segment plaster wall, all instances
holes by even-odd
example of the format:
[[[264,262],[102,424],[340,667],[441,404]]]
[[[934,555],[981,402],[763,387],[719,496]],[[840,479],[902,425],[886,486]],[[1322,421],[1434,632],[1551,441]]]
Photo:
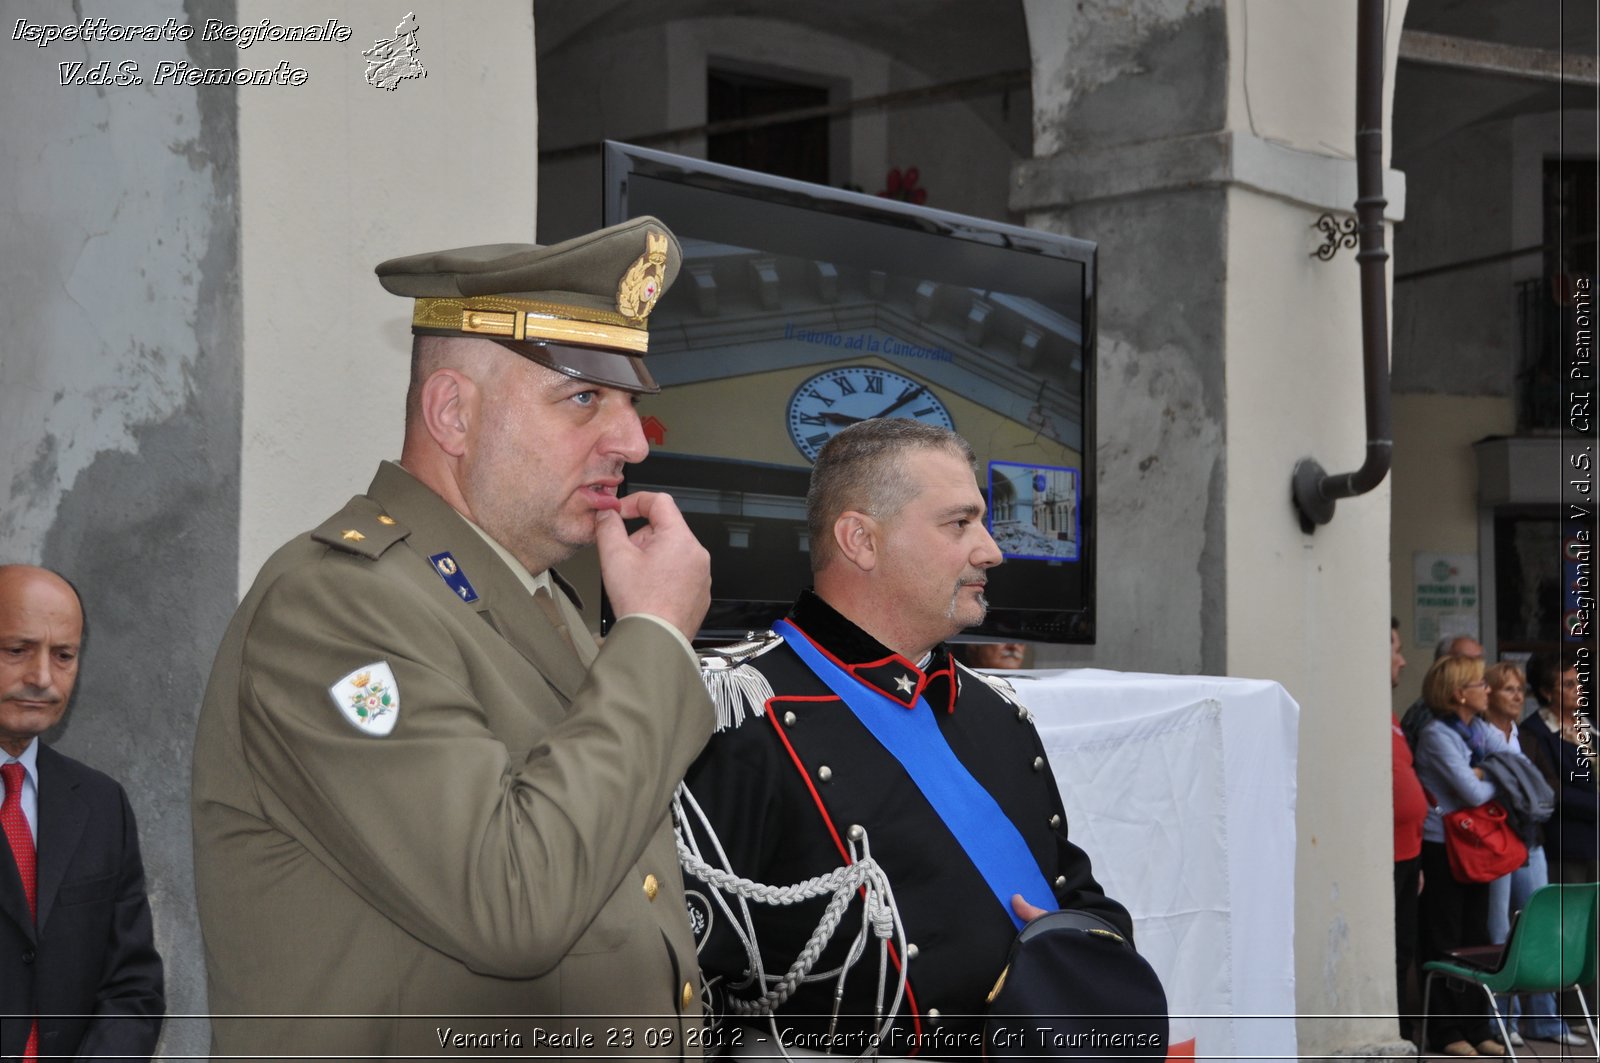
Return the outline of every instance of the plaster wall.
[[[1239,189],[1229,193],[1227,319],[1227,411],[1226,659],[1228,674],[1276,679],[1301,705],[1296,850],[1296,989],[1301,1053],[1315,1055],[1349,1045],[1393,1040],[1393,1021],[1360,1017],[1395,1012],[1388,735],[1384,722],[1388,605],[1388,485],[1338,504],[1334,521],[1306,535],[1289,501],[1290,474],[1298,458],[1314,457],[1333,474],[1359,468],[1365,451],[1358,270],[1349,252],[1325,263],[1307,254],[1315,208]]]
[[[229,91],[152,84],[157,62],[232,65],[231,48],[191,41],[38,44],[10,39],[18,20],[54,26],[100,16],[117,23],[193,25],[200,14],[177,0],[61,5],[0,0],[0,137],[9,147],[0,154],[0,247],[0,390],[0,561],[38,563],[65,573],[81,588],[90,628],[74,705],[48,742],[122,782],[138,819],[158,950],[165,956],[169,1012],[204,1011],[204,987],[193,899],[188,812],[189,741],[214,635],[232,608],[236,547],[239,368],[236,129]],[[145,83],[62,85],[60,63],[101,64]],[[173,1055],[205,1052],[205,1028],[170,1022],[161,1043]],[[206,4],[203,15],[232,21],[232,3]]]
[[[548,151],[613,139],[628,142],[643,132],[704,122],[704,67],[699,73],[700,117],[679,121],[670,102],[681,76],[674,73],[682,65],[667,46],[665,25],[653,24],[595,39],[579,36],[542,55],[537,86],[540,145]],[[537,166],[540,213],[537,243],[551,244],[598,228],[602,218],[601,153],[596,149],[575,157],[552,159]]]
[[[1157,140],[1221,129],[1226,121],[1229,51],[1223,0],[1130,0],[1115,4],[1062,4],[1052,0],[1024,0],[1034,71],[1034,156],[1043,158],[1065,151],[1093,150],[1113,144]]]
[[[1421,695],[1421,681],[1433,658],[1434,644],[1417,642],[1412,558],[1418,552],[1478,555],[1477,461],[1471,444],[1489,435],[1512,435],[1515,417],[1511,398],[1397,393],[1393,398],[1395,426],[1391,555],[1392,559],[1391,596],[1394,616],[1400,620],[1402,651],[1409,662],[1391,699],[1391,708],[1401,712]]]
[[[1226,0],[1230,51],[1238,60],[1229,66],[1229,125],[1297,151],[1341,159],[1353,159],[1356,127],[1354,104],[1355,43],[1358,22],[1356,4],[1324,4],[1282,3],[1277,0]],[[1395,97],[1398,47],[1406,4],[1386,4],[1383,96],[1386,115]],[[1394,140],[1386,135],[1384,146],[1386,161]]]
[[[1007,194],[1010,171],[1016,162],[1030,155],[1031,95],[1024,89],[1005,94],[995,93],[957,102],[920,104],[895,110],[884,155],[875,168],[872,159],[854,167],[854,181],[870,194],[882,190],[889,167],[919,170],[919,186],[928,191],[927,206],[1002,221],[1020,222],[1020,216],[1008,210]],[[929,83],[921,73],[907,72],[907,76],[897,78],[890,91],[921,87]]]
[[[1516,351],[1514,278],[1521,262],[1504,260],[1399,282],[1394,325],[1394,391],[1465,395],[1507,395],[1511,390]],[[1394,266],[1397,275],[1492,255],[1513,245],[1512,121],[1500,120],[1456,130],[1448,137],[1404,151],[1398,160],[1416,190],[1406,221],[1396,232]],[[1542,195],[1537,184],[1532,193],[1535,205]]]
[[[405,11],[373,0],[352,0],[339,8],[339,18],[354,31],[348,43],[255,45],[248,54],[252,65],[269,65],[287,57],[310,72],[308,83],[293,91],[239,91],[244,380],[238,592],[247,589],[261,563],[282,541],[316,524],[368,483],[379,459],[399,457],[408,369],[410,302],[385,293],[372,274],[376,263],[394,256],[481,243],[534,241],[537,127],[532,10],[525,0],[477,2],[470,20],[442,0],[413,4],[425,78],[402,81],[390,92],[365,83],[362,50],[391,35]],[[239,21],[316,22],[328,17],[326,5],[308,0],[243,0]]]
[[[1216,260],[1216,249],[1226,244],[1223,192],[1211,188],[1158,197],[1115,199],[1029,215],[1029,225],[1099,243],[1097,479],[1096,643],[1092,646],[1036,645],[1037,668],[1090,663],[1097,667],[1182,674],[1225,674],[1223,598],[1225,587],[1221,488],[1226,480],[1223,305],[1223,271],[1192,266]]]
[[[1035,173],[1020,167],[1013,179],[1013,206],[1024,212],[1027,225],[1098,242],[1097,642],[1093,647],[1038,646],[1035,659],[1040,668],[1072,664],[1184,674],[1225,672],[1222,598],[1225,592],[1221,490],[1226,473],[1224,367],[1225,197],[1220,187],[1165,187],[1156,192],[1074,178],[1071,167],[1088,152],[1113,159],[1112,175],[1128,163],[1115,154],[1126,143],[1167,142],[1222,129],[1226,121],[1228,44],[1222,4],[1146,0],[1117,7],[1025,2],[1034,67]]]

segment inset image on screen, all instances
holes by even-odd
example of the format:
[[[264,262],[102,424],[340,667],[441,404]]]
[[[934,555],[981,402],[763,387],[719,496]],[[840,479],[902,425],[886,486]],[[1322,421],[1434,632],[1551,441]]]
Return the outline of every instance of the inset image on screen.
[[[988,528],[1005,557],[1054,561],[1077,561],[1080,556],[1080,514],[1079,469],[995,461],[988,464],[990,506],[987,517]]]

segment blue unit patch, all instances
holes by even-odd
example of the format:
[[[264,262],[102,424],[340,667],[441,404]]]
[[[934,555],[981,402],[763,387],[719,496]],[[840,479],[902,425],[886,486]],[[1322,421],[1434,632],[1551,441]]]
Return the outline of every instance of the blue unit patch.
[[[478,600],[478,595],[465,574],[450,552],[446,551],[428,557],[430,562],[435,570],[450,588],[465,602],[472,602]]]

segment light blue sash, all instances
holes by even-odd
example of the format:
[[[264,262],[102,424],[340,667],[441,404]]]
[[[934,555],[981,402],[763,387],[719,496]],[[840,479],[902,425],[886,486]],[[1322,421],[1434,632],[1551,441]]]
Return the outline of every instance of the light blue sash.
[[[876,740],[898,761],[984,879],[1008,916],[1020,930],[1023,922],[1013,910],[1009,898],[1019,892],[1027,901],[1048,911],[1057,908],[1055,897],[1021,834],[991,796],[950,750],[926,701],[919,696],[911,710],[858,680],[829,659],[794,624],[782,619],[773,626],[808,667],[842,700]]]

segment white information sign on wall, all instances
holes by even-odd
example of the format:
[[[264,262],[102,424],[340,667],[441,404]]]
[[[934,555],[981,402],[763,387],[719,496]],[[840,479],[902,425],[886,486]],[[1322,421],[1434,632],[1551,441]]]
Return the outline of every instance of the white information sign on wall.
[[[1478,567],[1476,555],[1417,551],[1413,555],[1415,643],[1428,648],[1445,636],[1468,636],[1480,640]]]

